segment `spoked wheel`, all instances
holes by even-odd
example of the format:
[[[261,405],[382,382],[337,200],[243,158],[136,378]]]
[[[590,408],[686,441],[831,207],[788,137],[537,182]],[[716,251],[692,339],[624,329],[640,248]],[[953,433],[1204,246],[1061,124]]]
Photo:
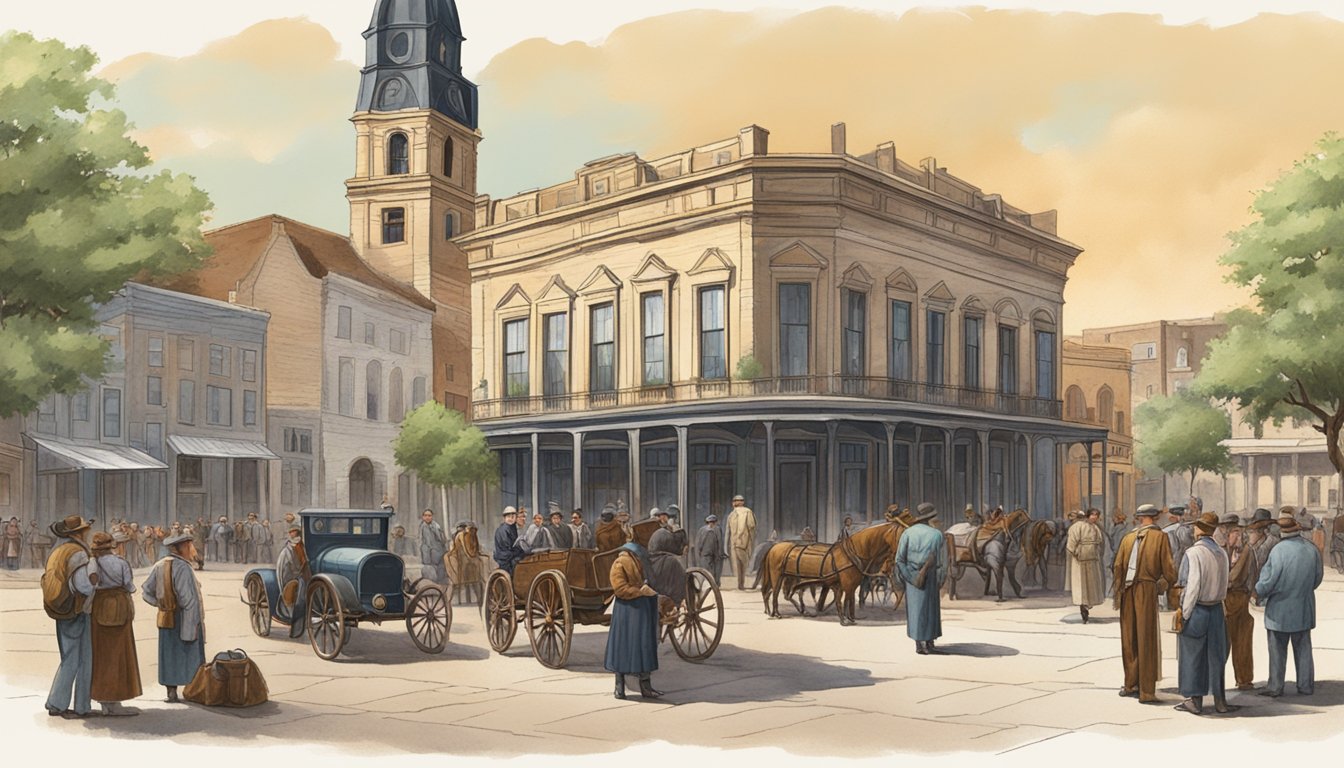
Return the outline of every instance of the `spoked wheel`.
[[[270,634],[272,623],[268,596],[265,585],[259,575],[254,573],[248,576],[246,583],[250,622],[253,633],[260,637],[266,637]]]
[[[719,588],[709,572],[701,568],[692,568],[687,571],[687,591],[684,610],[671,635],[673,646],[678,655],[686,661],[699,662],[709,658],[717,647],[721,639],[724,622],[724,608]]]
[[[452,617],[451,605],[443,590],[436,586],[424,586],[411,599],[407,612],[406,621],[407,630],[416,646],[423,652],[435,654],[441,653],[446,645],[451,627]]]
[[[489,576],[485,586],[484,617],[490,644],[494,651],[502,653],[512,645],[517,629],[517,620],[512,580],[507,571],[495,570]]]
[[[347,638],[344,613],[335,590],[327,581],[321,579],[313,581],[308,590],[307,629],[312,646],[317,656],[325,660],[332,660],[338,656]]]
[[[566,663],[570,649],[573,626],[570,598],[567,581],[559,571],[549,570],[539,575],[533,582],[528,591],[525,620],[529,637],[535,656],[544,666],[554,669],[562,668]]]

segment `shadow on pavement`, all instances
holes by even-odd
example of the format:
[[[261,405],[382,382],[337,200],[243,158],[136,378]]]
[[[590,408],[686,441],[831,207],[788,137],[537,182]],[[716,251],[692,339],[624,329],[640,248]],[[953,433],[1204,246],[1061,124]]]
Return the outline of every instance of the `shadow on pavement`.
[[[968,656],[978,658],[991,658],[1015,656],[1020,653],[1018,649],[999,645],[983,643],[961,643],[943,644],[939,643],[936,647],[949,655]]]

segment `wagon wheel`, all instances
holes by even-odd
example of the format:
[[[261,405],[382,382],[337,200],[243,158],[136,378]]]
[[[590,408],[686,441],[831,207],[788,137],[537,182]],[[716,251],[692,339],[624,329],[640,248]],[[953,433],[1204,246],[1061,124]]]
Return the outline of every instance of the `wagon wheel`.
[[[449,635],[452,619],[451,605],[442,589],[436,586],[424,586],[413,596],[408,607],[406,618],[407,631],[418,648],[425,653],[439,654],[443,651]]]
[[[344,613],[334,589],[326,580],[318,579],[313,582],[309,588],[307,598],[308,607],[307,616],[307,628],[311,644],[317,656],[325,660],[332,660],[338,656],[347,638]]]
[[[569,589],[566,579],[558,570],[548,570],[539,575],[532,583],[528,591],[525,612],[525,618],[529,637],[535,656],[547,668],[558,669],[565,665],[570,649],[573,626]]]
[[[517,618],[511,577],[506,571],[496,570],[490,574],[485,588],[484,615],[490,645],[494,651],[502,653],[512,645],[517,629]]]
[[[682,659],[692,662],[703,661],[711,656],[721,640],[724,621],[724,608],[719,587],[707,570],[700,568],[692,568],[687,571],[687,592],[684,609],[681,618],[670,634],[674,649]]]
[[[271,633],[272,619],[267,592],[260,575],[254,573],[248,576],[245,584],[247,592],[251,628],[258,637],[266,637]]]

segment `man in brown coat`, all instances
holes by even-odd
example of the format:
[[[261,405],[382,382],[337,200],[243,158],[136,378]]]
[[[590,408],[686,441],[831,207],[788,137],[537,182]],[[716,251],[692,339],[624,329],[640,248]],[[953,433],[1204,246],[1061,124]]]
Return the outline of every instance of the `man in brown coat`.
[[[627,540],[625,532],[621,525],[610,510],[604,510],[599,517],[601,521],[595,533],[597,548],[598,552],[606,552],[622,546]]]
[[[1222,543],[1229,557],[1230,565],[1227,595],[1224,601],[1225,620],[1237,690],[1253,690],[1254,669],[1252,646],[1255,620],[1249,610],[1252,592],[1259,575],[1260,565],[1255,548],[1248,543],[1246,530],[1242,529],[1240,517],[1234,513],[1228,513],[1220,520],[1220,533],[1226,538]]]
[[[1157,703],[1156,684],[1161,677],[1161,649],[1158,613],[1158,595],[1174,586],[1177,580],[1168,536],[1154,524],[1161,511],[1152,505],[1143,505],[1136,512],[1136,528],[1124,537],[1118,550],[1113,569],[1117,605],[1120,616],[1124,684],[1120,696],[1137,696],[1142,703]]]

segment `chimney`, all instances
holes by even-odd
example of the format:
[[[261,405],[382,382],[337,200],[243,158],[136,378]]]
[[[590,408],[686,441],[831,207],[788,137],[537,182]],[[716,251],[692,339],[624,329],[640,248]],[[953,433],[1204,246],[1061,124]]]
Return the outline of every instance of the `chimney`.
[[[837,155],[846,155],[846,124],[842,122],[831,125],[831,153]]]
[[[740,146],[740,156],[744,158],[757,155],[763,156],[768,154],[768,141],[769,131],[756,125],[752,125],[741,129],[739,138]]]
[[[878,146],[876,150],[876,164],[878,169],[887,173],[894,173],[896,166],[896,150],[893,142],[887,142]]]

